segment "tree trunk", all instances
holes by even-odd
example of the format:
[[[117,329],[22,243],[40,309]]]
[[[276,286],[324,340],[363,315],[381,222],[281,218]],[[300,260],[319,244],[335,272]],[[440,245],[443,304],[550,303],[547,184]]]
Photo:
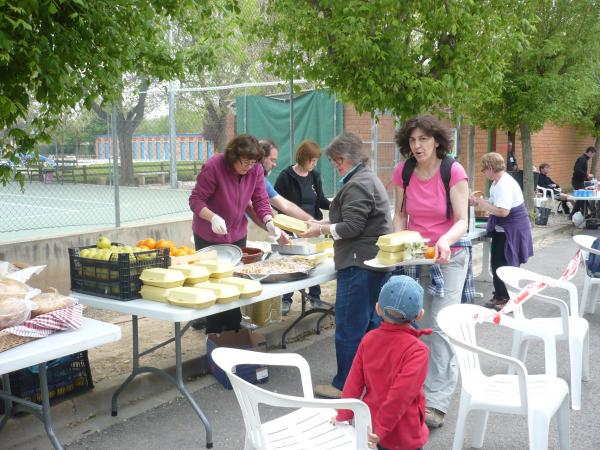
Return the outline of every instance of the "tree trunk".
[[[225,101],[220,98],[215,102],[212,100],[206,102],[206,114],[203,125],[203,133],[208,140],[213,142],[215,150],[223,151],[226,144],[225,140],[226,134],[226,120],[229,109]]]
[[[122,128],[127,128],[125,124],[121,125],[120,120],[117,129],[118,141],[119,145],[120,165],[119,181],[121,185],[125,185],[129,186],[134,184],[133,167],[132,142],[132,134]]]
[[[525,205],[528,211],[532,211],[534,207],[534,202],[533,197],[535,188],[534,183],[534,178],[532,169],[533,165],[532,157],[531,134],[528,124],[522,123],[520,125],[521,142],[522,144],[523,168],[523,194],[525,202]]]

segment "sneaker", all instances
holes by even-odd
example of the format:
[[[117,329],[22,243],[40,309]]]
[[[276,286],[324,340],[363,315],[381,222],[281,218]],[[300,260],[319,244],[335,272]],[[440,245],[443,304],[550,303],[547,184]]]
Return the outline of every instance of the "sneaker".
[[[439,410],[434,408],[426,407],[426,425],[430,428],[438,428],[444,425],[445,413]]]
[[[328,398],[333,399],[337,399],[341,398],[342,391],[338,389],[331,385],[317,385],[314,389],[314,394],[320,397]]]
[[[310,296],[309,299],[310,303],[312,308],[320,308],[324,306],[324,303],[318,298]]]
[[[291,302],[283,301],[282,300],[281,309],[282,316],[287,316],[289,313],[291,309]]]

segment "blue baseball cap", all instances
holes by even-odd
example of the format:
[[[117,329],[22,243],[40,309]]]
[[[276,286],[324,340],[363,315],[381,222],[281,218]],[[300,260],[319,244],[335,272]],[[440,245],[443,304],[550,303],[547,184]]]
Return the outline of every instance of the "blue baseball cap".
[[[390,321],[396,323],[404,323],[412,321],[417,317],[423,306],[423,289],[417,281],[410,277],[405,275],[393,276],[385,283],[380,292],[378,302],[384,317]]]

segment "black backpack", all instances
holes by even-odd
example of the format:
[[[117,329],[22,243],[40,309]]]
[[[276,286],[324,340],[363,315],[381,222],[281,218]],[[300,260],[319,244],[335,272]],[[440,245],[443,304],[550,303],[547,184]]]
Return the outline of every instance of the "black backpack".
[[[447,219],[450,219],[451,209],[450,189],[451,169],[452,165],[457,161],[450,156],[445,156],[442,160],[440,170],[441,177],[446,191],[446,205],[447,209],[446,214]],[[411,178],[416,166],[416,159],[412,157],[406,160],[402,172],[402,178],[405,193],[409,184],[410,178]],[[406,195],[404,195],[400,211],[403,211]]]

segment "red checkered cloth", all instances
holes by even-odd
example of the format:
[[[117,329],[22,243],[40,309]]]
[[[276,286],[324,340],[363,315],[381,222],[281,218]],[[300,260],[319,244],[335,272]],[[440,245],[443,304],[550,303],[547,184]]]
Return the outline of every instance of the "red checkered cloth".
[[[83,309],[83,304],[74,304],[74,305],[41,315],[26,321],[19,325],[4,330],[15,335],[34,338],[40,338],[48,336],[56,332],[61,331],[81,328],[83,317],[82,313]]]

